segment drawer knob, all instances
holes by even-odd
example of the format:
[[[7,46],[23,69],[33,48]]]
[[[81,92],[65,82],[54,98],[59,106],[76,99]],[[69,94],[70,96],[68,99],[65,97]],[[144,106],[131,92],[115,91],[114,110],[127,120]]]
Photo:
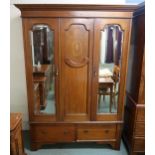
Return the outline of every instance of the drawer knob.
[[[88,130],[84,130],[84,133],[88,133]]]
[[[105,130],[105,133],[109,133],[109,130]]]
[[[41,131],[41,134],[45,135],[47,133],[45,131]]]
[[[64,135],[68,134],[69,132],[68,131],[64,131]]]

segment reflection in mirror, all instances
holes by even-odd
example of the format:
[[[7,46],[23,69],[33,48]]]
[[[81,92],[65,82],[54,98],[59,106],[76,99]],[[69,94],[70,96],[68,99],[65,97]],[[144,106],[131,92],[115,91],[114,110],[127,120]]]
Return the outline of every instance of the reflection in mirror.
[[[98,95],[98,113],[117,113],[118,100],[118,96],[120,77],[121,58],[122,48],[123,32],[120,27],[119,25],[106,25],[106,26],[103,31],[101,31],[100,49],[100,53],[99,72],[99,76]]]
[[[54,45],[53,40],[54,34],[48,26],[49,25],[37,24],[39,25],[34,25],[30,33],[31,35],[32,58],[33,70],[34,93],[34,113],[37,114],[55,114],[55,86],[54,61]]]

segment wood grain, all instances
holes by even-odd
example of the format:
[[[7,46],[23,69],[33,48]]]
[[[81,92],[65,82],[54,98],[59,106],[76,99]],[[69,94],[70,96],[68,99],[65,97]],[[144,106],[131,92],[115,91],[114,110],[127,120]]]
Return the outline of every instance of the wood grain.
[[[93,28],[93,20],[91,19],[80,19],[72,18],[70,19],[61,19],[61,43],[61,72],[61,80],[60,84],[61,88],[61,105],[63,106],[63,110],[64,120],[68,121],[75,120],[75,121],[80,120],[90,120],[89,116],[90,114],[90,107],[91,86],[91,82],[92,54],[92,50]],[[90,62],[89,63],[83,62],[83,58]],[[70,64],[66,63],[66,58],[67,58],[69,62],[73,62]]]
[[[20,113],[11,113],[10,116],[10,151],[11,155],[26,155],[26,153],[24,151],[23,134],[22,136],[22,114]]]

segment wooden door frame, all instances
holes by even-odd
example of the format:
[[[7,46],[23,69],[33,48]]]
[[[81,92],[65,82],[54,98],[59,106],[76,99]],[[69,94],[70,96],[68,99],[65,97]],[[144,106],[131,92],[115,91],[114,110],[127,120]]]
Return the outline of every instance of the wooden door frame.
[[[130,19],[125,19],[117,18],[119,19],[102,18],[98,18],[100,19],[95,19],[94,28],[94,35],[95,33],[94,40],[93,59],[93,72],[95,73],[92,78],[93,79],[92,96],[92,120],[103,121],[119,121],[123,120],[124,110],[125,94],[126,82],[128,63],[129,48],[130,46],[129,42],[130,40],[131,30],[132,20]],[[97,115],[97,98],[98,82],[98,72],[99,62],[100,42],[100,31],[103,30],[106,25],[110,25],[112,24],[116,24],[120,26],[123,31],[123,38],[122,53],[121,57],[122,57],[121,65],[119,91],[118,103],[117,114],[101,114]]]
[[[59,50],[58,49],[58,39],[59,29],[58,31],[59,26],[59,22],[57,18],[24,18],[22,19],[23,29],[24,48],[25,62],[26,75],[27,89],[28,102],[29,118],[30,122],[46,122],[57,121],[55,120],[59,119],[58,112],[59,114],[59,102],[58,97],[59,81],[59,77],[56,77],[55,84],[55,90],[56,96],[55,94],[56,108],[55,114],[51,114],[35,115],[34,112],[34,101],[33,84],[33,78],[32,74],[33,72],[32,57],[31,46],[30,42],[31,42],[29,33],[32,28],[33,25],[38,24],[45,24],[49,26],[52,31],[53,29],[54,33],[54,59],[55,63],[59,68],[58,63],[58,54],[57,54]]]

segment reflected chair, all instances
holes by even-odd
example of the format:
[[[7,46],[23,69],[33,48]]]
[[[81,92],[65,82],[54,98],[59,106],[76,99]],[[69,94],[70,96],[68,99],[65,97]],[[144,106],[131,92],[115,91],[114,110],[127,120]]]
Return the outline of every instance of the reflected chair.
[[[110,97],[110,105],[109,109],[111,113],[111,109],[113,102],[112,104],[113,100],[112,102],[113,98],[113,88],[114,82],[112,78],[113,77],[100,77],[99,80],[99,93],[98,91],[99,97],[99,103],[100,103],[100,99],[102,94],[103,96],[103,102],[105,99],[105,95],[109,95]],[[100,104],[97,105],[101,106],[100,105]]]
[[[117,105],[116,101],[116,97],[118,94],[118,86],[119,78],[120,70],[119,66],[117,66],[115,65],[113,69],[113,73],[112,76],[108,77],[104,77],[107,78],[111,78],[113,81],[112,86],[113,84],[112,89],[112,102],[110,102],[110,111],[111,113],[111,109],[113,103],[114,105],[115,110],[117,106],[115,105]],[[108,85],[101,84],[99,83],[98,99],[98,106],[100,106],[101,96],[103,96],[103,103],[105,99],[105,95],[109,95],[110,97],[111,93],[109,88],[111,87],[104,87]]]

